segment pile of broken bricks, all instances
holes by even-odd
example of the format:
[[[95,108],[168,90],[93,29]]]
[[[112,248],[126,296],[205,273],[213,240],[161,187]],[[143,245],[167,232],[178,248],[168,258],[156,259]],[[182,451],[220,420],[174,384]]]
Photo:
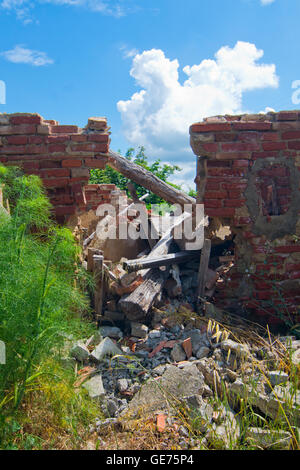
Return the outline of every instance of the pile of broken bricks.
[[[265,340],[239,342],[230,338],[230,334],[203,322],[199,324],[190,311],[190,318],[181,322],[175,321],[173,315],[162,318],[158,324],[158,316],[150,327],[132,322],[130,331],[104,325],[89,339],[73,343],[71,348],[69,361],[79,369],[77,385],[85,388],[91,397],[99,402],[99,417],[89,430],[103,437],[112,426],[121,429],[128,420],[137,416],[157,416],[157,427],[163,431],[165,423],[178,423],[178,411],[181,405],[187,408],[191,416],[201,417],[201,424],[196,441],[188,428],[181,425],[181,449],[196,448],[200,445],[218,449],[234,448],[243,440],[259,448],[276,448],[287,449],[292,447],[295,433],[300,426],[300,391],[290,381],[289,372],[282,369],[282,358],[288,354],[299,373],[300,355],[300,341],[292,337],[277,337],[272,344]],[[249,403],[263,420],[277,420],[282,409],[291,424],[291,430],[273,432],[264,428],[250,427],[245,435],[240,433],[239,404],[240,397]],[[228,406],[221,405],[217,397],[222,399],[225,392],[227,397]]]

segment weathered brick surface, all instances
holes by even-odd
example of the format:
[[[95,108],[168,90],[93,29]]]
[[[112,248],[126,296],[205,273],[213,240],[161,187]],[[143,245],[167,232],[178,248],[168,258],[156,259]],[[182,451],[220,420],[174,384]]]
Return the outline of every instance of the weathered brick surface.
[[[5,165],[16,165],[22,167],[26,174],[34,174],[40,176],[49,194],[50,199],[54,207],[55,214],[59,222],[64,222],[67,217],[73,214],[79,209],[84,209],[86,202],[83,187],[87,185],[89,178],[89,172],[91,168],[105,168],[107,160],[105,155],[109,150],[110,138],[106,118],[90,118],[86,127],[81,129],[73,125],[61,125],[56,121],[43,119],[39,114],[18,114],[1,114],[0,127],[0,161]]]
[[[222,306],[229,304],[234,298],[238,298],[249,308],[270,321],[276,321],[280,314],[288,312],[292,315],[300,315],[300,194],[300,111],[284,111],[262,115],[218,116],[192,125],[190,129],[191,146],[196,155],[207,159],[207,177],[204,197],[205,213],[212,218],[217,218],[230,225],[235,238],[235,263],[226,280],[218,286],[218,297]]]

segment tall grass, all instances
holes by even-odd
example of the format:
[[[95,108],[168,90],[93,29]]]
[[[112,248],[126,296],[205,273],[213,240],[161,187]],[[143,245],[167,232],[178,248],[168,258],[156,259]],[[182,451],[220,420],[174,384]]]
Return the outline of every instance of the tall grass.
[[[62,333],[71,334],[75,337],[83,333],[87,334],[88,327],[77,319],[82,313],[88,311],[88,302],[75,274],[80,269],[77,263],[79,250],[70,231],[55,225],[51,218],[51,206],[44,192],[40,179],[35,176],[25,176],[17,169],[0,167],[0,184],[4,184],[4,197],[8,199],[11,212],[10,216],[0,211],[0,340],[6,344],[6,364],[0,366],[0,441],[6,418],[19,409],[27,391],[32,390],[42,374],[46,373],[41,366],[48,361],[49,357],[54,358],[62,348],[64,340]]]

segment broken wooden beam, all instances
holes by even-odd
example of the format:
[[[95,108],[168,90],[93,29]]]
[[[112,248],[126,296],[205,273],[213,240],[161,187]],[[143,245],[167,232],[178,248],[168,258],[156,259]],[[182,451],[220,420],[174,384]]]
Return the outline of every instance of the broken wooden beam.
[[[178,204],[182,207],[186,204],[196,205],[196,200],[183,192],[175,188],[161,180],[152,173],[141,166],[134,163],[116,152],[110,151],[108,155],[108,165],[129,179],[152,192],[169,203],[174,204]]]
[[[104,286],[103,265],[104,257],[101,255],[95,255],[94,254],[93,259],[95,278],[95,283],[96,283],[94,299],[95,299],[95,310],[96,318],[99,319],[102,314],[103,302]]]
[[[130,321],[136,321],[144,319],[157,298],[163,287],[165,281],[165,277],[159,269],[149,270],[144,278],[144,282],[136,289],[131,293],[121,298],[118,305]]]
[[[198,300],[204,297],[206,280],[211,250],[211,240],[209,239],[205,239],[201,253],[201,255],[198,276],[197,302]]]
[[[123,268],[129,272],[137,271],[148,268],[156,268],[162,266],[167,266],[184,262],[194,258],[200,258],[200,251],[198,250],[196,251],[182,251],[175,253],[166,254],[159,257],[153,258],[146,258],[142,259],[128,260],[123,263]]]

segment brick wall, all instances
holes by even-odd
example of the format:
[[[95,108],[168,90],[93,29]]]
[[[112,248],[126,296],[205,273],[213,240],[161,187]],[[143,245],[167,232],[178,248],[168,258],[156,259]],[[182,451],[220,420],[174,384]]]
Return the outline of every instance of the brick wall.
[[[36,174],[42,179],[54,208],[57,220],[62,223],[67,217],[84,208],[86,203],[82,188],[87,184],[91,168],[104,168],[107,161],[106,155],[109,150],[110,141],[106,118],[90,118],[86,127],[82,129],[72,125],[59,125],[55,120],[44,120],[39,114],[0,114],[0,161],[5,165],[16,165],[22,167],[27,174]]]
[[[205,211],[208,216],[230,226],[235,238],[235,263],[224,283],[219,285],[218,296],[224,306],[231,303],[230,299],[239,298],[248,309],[275,322],[278,316],[291,314],[293,319],[299,313],[300,297],[300,196],[299,188],[300,168],[300,111],[286,111],[261,115],[221,116],[206,119],[202,122],[193,124],[190,128],[191,145],[195,154],[203,159],[206,172],[206,182],[204,196]]]
[[[104,204],[111,204],[115,206],[118,205],[119,197],[126,197],[126,191],[119,190],[114,184],[91,184],[84,187],[84,192],[86,203],[86,210],[96,210],[99,205]]]

